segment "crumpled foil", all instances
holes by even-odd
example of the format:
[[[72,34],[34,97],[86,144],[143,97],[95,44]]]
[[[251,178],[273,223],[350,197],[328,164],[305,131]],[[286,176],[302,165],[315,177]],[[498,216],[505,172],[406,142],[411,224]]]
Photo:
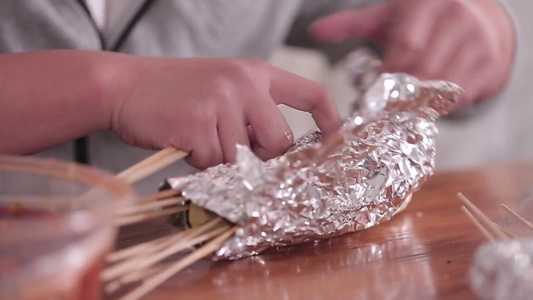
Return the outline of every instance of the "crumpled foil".
[[[219,165],[188,177],[167,179],[167,185],[178,190],[195,204],[215,213],[240,226],[233,235],[216,253],[217,258],[235,259],[256,254],[272,246],[281,246],[325,238],[368,228],[390,219],[407,205],[409,197],[434,171],[436,127],[435,120],[448,113],[459,96],[461,89],[452,83],[441,81],[421,82],[405,73],[384,74],[367,90],[359,111],[347,119],[338,133],[322,141],[318,131],[303,137],[283,156],[263,163],[246,147],[238,146],[237,162],[233,165]]]
[[[352,81],[352,85],[355,90],[364,92],[374,83],[381,73],[382,61],[375,52],[370,49],[362,47],[350,53],[345,60],[344,66]]]
[[[533,238],[517,240],[492,242],[485,244],[479,248],[476,253],[473,265],[470,272],[470,284],[472,289],[480,299],[487,300],[506,300],[511,299],[515,300],[530,299],[533,297]]]

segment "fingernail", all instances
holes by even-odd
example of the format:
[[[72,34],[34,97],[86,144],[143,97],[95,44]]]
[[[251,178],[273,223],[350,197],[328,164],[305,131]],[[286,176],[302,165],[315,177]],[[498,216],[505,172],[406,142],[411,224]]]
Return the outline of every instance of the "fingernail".
[[[294,143],[294,139],[293,134],[291,131],[286,131],[285,134],[288,140],[291,144]]]

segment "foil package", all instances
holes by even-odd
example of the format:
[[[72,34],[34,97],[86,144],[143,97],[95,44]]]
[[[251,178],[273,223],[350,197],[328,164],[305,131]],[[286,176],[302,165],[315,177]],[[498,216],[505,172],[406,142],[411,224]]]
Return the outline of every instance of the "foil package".
[[[480,299],[487,300],[501,300],[505,299],[522,300],[531,299],[533,294],[533,252],[533,239],[530,238],[505,241],[498,241],[485,244],[478,249],[475,256],[473,265],[470,272],[470,284],[472,289]]]
[[[366,91],[358,111],[348,118],[338,133],[322,140],[319,131],[313,132],[298,140],[284,156],[263,163],[246,147],[238,147],[237,164],[216,166],[187,177],[167,179],[166,184],[179,191],[195,205],[202,207],[238,225],[237,231],[216,253],[216,259],[235,259],[256,254],[270,247],[287,245],[325,238],[368,228],[388,220],[406,207],[410,197],[434,171],[435,159],[436,119],[447,114],[458,99],[462,89],[452,83],[441,81],[430,81],[422,82],[407,74],[398,73],[394,74],[382,74]]]

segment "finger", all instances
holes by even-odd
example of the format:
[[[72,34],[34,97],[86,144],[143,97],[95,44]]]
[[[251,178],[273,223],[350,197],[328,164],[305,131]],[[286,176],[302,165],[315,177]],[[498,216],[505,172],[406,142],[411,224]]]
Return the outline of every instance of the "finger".
[[[385,4],[381,4],[365,8],[347,10],[327,16],[318,20],[311,25],[309,29],[310,35],[318,41],[335,43],[353,37],[378,39],[387,23],[389,14],[389,5]]]
[[[246,129],[247,129],[247,133],[249,142],[251,148],[255,146],[257,142],[257,141],[255,137],[255,133],[253,131],[252,127],[248,125]]]
[[[292,131],[281,112],[272,99],[266,98],[255,102],[249,110],[247,116],[256,139],[256,143],[252,149],[255,154],[263,160],[267,160],[283,154],[293,143],[293,138]]]
[[[209,167],[217,165],[223,162],[224,158],[220,143],[216,126],[213,126],[201,134],[196,135],[193,140],[193,144],[195,145],[189,153],[189,156],[185,159],[189,164],[197,168],[201,169],[205,169]]]
[[[219,116],[218,129],[218,135],[223,155],[223,159],[225,163],[231,163],[236,161],[236,146],[237,144],[250,147],[247,131],[247,126],[242,116],[229,109]]]
[[[420,0],[416,1],[411,1],[412,5],[405,5],[400,1],[396,1],[393,9],[395,18],[391,21],[390,28],[387,32],[385,43],[386,52],[383,63],[383,70],[387,72],[407,72],[423,54],[427,49],[436,25],[436,17],[442,1],[435,1]]]
[[[449,63],[443,74],[442,79],[456,83],[464,89],[464,92],[459,102],[456,107],[457,109],[468,105],[477,100],[480,94],[480,88],[485,84],[490,84],[488,80],[490,73],[485,71],[480,63],[478,55],[480,50],[476,44],[472,43],[466,43],[458,50],[454,58]]]
[[[271,77],[270,94],[276,104],[283,104],[302,111],[310,112],[317,125],[325,136],[326,136],[338,130],[342,124],[342,121],[334,101],[328,89],[323,85],[275,67],[271,67]]]
[[[433,35],[423,56],[415,62],[415,64],[410,71],[415,76],[422,80],[433,79],[441,79],[445,70],[456,56],[458,51],[467,41],[468,36],[462,28],[462,24],[458,22],[454,22],[453,18],[447,14],[442,14],[437,22],[438,26],[436,26]]]

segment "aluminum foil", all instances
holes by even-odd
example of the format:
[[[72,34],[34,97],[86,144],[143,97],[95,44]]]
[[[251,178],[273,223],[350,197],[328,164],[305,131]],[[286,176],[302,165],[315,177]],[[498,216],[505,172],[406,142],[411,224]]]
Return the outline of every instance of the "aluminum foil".
[[[470,274],[470,282],[472,289],[480,299],[489,300],[506,300],[510,299],[517,300],[522,300],[531,299],[533,294],[533,238],[517,240],[492,242],[485,244],[477,250],[472,268]]]
[[[235,233],[216,253],[217,258],[235,259],[256,254],[271,246],[281,246],[325,238],[371,227],[388,220],[404,208],[408,198],[434,171],[436,127],[435,120],[448,113],[462,90],[452,83],[440,81],[421,82],[406,74],[382,74],[366,92],[359,111],[347,119],[338,133],[322,141],[318,131],[303,137],[283,156],[263,163],[246,147],[238,146],[237,164],[231,165],[220,165],[187,177],[167,179],[167,183],[194,203],[223,217],[240,226]]]
[[[352,85],[356,91],[364,92],[374,83],[381,73],[382,61],[375,52],[370,49],[362,47],[350,53],[344,62],[344,66],[352,81]]]

